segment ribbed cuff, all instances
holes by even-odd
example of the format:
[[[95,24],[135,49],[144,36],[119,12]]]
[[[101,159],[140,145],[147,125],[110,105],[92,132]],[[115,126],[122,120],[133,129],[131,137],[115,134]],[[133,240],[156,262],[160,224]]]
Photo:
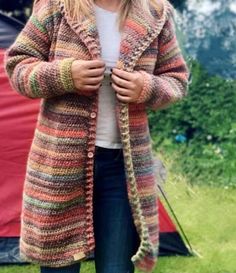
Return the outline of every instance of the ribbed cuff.
[[[75,90],[74,82],[72,76],[72,69],[71,69],[73,61],[75,61],[75,58],[67,58],[63,60],[61,60],[60,65],[60,79],[63,85],[65,92],[69,92],[67,93],[73,92],[74,88]]]

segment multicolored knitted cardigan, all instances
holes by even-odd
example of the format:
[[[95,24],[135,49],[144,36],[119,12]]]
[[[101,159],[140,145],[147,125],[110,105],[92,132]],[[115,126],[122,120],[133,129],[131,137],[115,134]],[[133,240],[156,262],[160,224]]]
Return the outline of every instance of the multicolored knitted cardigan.
[[[93,164],[95,144],[96,121],[98,102],[98,95],[87,96],[75,90],[71,73],[71,64],[76,59],[86,60],[100,58],[101,52],[94,14],[91,7],[91,16],[83,19],[79,22],[71,18],[63,3],[63,0],[37,0],[34,4],[33,13],[22,32],[7,52],[5,60],[5,66],[12,85],[20,94],[32,99],[41,98],[40,110],[34,136],[28,158],[26,175],[24,184],[20,249],[21,256],[24,260],[45,266],[58,267],[66,266],[85,259],[93,252],[95,245],[93,226]],[[187,92],[188,70],[176,39],[173,20],[173,8],[167,0],[161,0],[159,10],[152,8],[153,17],[147,15],[137,6],[127,19],[123,30],[119,61],[116,67],[128,71],[139,70],[143,75],[145,84],[137,103],[124,104],[117,101],[116,111],[122,139],[127,181],[128,196],[132,210],[134,222],[140,237],[140,246],[131,260],[140,271],[149,272],[153,270],[157,259],[159,240],[159,233],[157,199],[157,183],[155,179],[147,115],[146,108],[160,109],[184,97]]]

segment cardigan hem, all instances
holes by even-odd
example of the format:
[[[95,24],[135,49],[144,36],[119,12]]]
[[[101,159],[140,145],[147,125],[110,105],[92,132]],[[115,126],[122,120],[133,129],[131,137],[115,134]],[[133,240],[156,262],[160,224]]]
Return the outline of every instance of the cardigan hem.
[[[52,262],[40,261],[37,257],[37,259],[22,253],[21,251],[20,253],[20,257],[23,262],[27,262],[31,263],[35,265],[48,267],[59,268],[67,266],[87,260],[94,252],[95,246],[92,247],[86,251],[78,252],[73,255],[70,260],[62,259],[55,261],[57,262]],[[78,257],[81,255],[79,254],[84,254],[80,256],[82,257],[80,258],[79,258],[75,260],[74,256],[76,255]]]

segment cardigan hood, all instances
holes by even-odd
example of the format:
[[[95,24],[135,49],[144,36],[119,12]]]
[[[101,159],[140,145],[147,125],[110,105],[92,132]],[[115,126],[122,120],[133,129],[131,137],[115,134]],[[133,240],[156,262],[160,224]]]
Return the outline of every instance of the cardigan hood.
[[[124,26],[120,49],[121,49],[120,58],[117,64],[117,68],[118,68],[130,71],[134,68],[136,62],[143,52],[160,32],[162,29],[169,16],[173,15],[173,7],[167,0],[159,1],[159,9],[151,7],[151,12],[152,16],[148,16],[138,6],[134,6],[132,13],[128,17]],[[60,5],[61,11],[70,26],[83,41],[87,47],[90,53],[92,58],[99,58],[101,55],[101,46],[100,46],[94,11],[92,7],[89,12],[90,16],[82,18],[80,22],[75,18],[71,18],[69,11],[66,8],[63,0],[61,0]]]
[[[34,136],[28,158],[24,186],[21,222],[20,253],[23,260],[46,266],[59,267],[68,265],[88,258],[94,250],[95,244],[93,225],[93,174],[96,128],[96,119],[98,111],[98,94],[87,96],[74,87],[71,71],[72,62],[77,59],[95,59],[101,57],[101,49],[93,9],[91,8],[91,16],[84,18],[79,22],[71,18],[62,0],[36,0],[31,17],[22,31],[5,55],[5,67],[12,85],[18,93],[31,99],[42,98]],[[162,0],[159,10],[152,8],[152,17],[146,15],[136,6],[125,22],[120,49],[120,56],[116,67],[127,71],[140,70],[144,79],[144,87],[137,103],[126,104],[117,101],[116,106],[117,121],[119,125],[123,150],[129,202],[131,207],[134,223],[140,238],[139,248],[131,260],[137,268],[145,272],[151,272],[157,260],[159,241],[159,230],[157,201],[158,197],[148,124],[147,108],[160,109],[183,98],[186,94],[188,75],[188,69],[181,53],[176,39],[172,17],[174,9],[168,1]]]

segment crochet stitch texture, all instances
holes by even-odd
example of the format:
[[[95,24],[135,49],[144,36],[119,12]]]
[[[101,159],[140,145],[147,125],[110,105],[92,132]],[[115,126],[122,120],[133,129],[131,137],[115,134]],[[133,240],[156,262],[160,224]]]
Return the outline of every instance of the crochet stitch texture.
[[[89,60],[101,57],[101,50],[93,9],[90,17],[84,18],[79,22],[71,18],[62,0],[38,0],[34,2],[33,12],[26,25],[6,54],[5,65],[11,84],[18,93],[31,99],[42,98],[34,136],[28,158],[24,186],[21,222],[20,253],[23,260],[46,266],[59,267],[69,265],[87,258],[93,252],[95,245],[93,226],[93,163],[95,147],[96,119],[98,103],[98,95],[87,96],[74,87],[71,71],[72,62],[77,59]],[[159,241],[159,232],[157,198],[157,183],[154,175],[151,142],[148,125],[147,108],[157,110],[167,106],[183,98],[187,94],[188,70],[176,39],[173,20],[173,8],[167,0],[162,0],[159,10],[152,9],[153,17],[145,15],[143,11],[136,7],[126,20],[122,35],[119,61],[117,63],[117,68],[127,71],[140,70],[144,79],[144,87],[137,103],[125,104],[117,101],[116,110],[123,146],[128,195],[133,217],[140,239],[140,245],[136,254],[132,257],[132,261],[139,270],[151,273],[157,260]]]

